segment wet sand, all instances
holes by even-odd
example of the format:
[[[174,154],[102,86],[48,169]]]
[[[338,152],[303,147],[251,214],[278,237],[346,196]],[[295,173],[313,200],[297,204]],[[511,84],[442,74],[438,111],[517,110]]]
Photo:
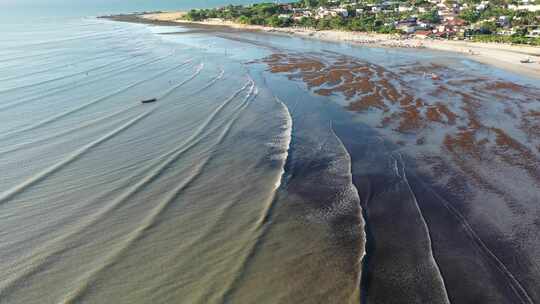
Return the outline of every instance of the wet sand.
[[[533,263],[538,256],[537,250],[522,249],[501,240],[495,227],[486,225],[471,209],[483,203],[472,201],[491,195],[498,196],[493,199],[521,214],[527,210],[538,212],[535,202],[540,174],[538,115],[534,105],[540,101],[538,88],[500,79],[476,77],[443,65],[418,63],[396,67],[391,70],[375,64],[333,53],[282,53],[269,56],[260,61],[268,66],[268,72],[287,75],[289,79],[302,82],[315,94],[344,100],[346,108],[372,121],[372,125],[394,140],[396,154],[388,154],[382,149],[370,156],[364,151],[379,150],[376,135],[372,144],[358,143],[355,139],[368,137],[342,127],[338,133],[348,148],[358,169],[353,169],[355,184],[360,192],[373,245],[368,245],[369,264],[366,272],[367,296],[371,303],[394,303],[384,296],[385,290],[397,290],[391,282],[406,282],[406,277],[398,278],[400,273],[415,273],[422,264],[419,260],[412,262],[409,270],[393,269],[392,260],[403,259],[408,247],[394,248],[388,244],[422,244],[422,234],[426,243],[426,232],[412,233],[409,225],[414,217],[405,208],[407,200],[417,202],[429,230],[428,237],[434,237],[433,248],[451,303],[529,303],[527,299],[536,297],[534,285],[539,279],[537,269],[524,266]],[[530,194],[508,190],[516,174],[532,188]],[[443,301],[422,297],[418,290],[411,295],[402,294],[399,298],[408,298],[433,303]],[[534,217],[527,221],[523,217],[520,229],[532,229],[537,226]],[[523,239],[518,235],[516,242],[534,243],[530,235]],[[412,157],[405,166],[401,161],[402,152]],[[410,255],[411,259],[420,259],[425,249]],[[409,214],[400,229],[399,220],[404,214]],[[396,162],[395,169],[378,165]],[[415,88],[410,83],[421,83],[421,87]],[[405,178],[405,170],[412,176],[409,180]],[[518,256],[522,262],[517,264],[513,260]],[[464,275],[474,268],[476,273]],[[431,77],[429,73],[434,73],[440,77]],[[427,278],[426,273],[417,277]]]

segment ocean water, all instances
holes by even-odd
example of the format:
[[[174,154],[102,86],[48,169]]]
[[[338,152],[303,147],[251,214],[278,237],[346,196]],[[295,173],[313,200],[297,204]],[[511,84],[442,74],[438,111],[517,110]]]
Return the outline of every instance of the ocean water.
[[[0,3],[13,11],[4,21],[0,47],[0,303],[518,303],[533,303],[540,300],[539,193],[539,81],[482,65],[458,55],[420,50],[368,48],[265,34],[133,24],[93,18],[102,13],[220,5],[216,2],[112,2],[70,9],[61,2],[33,2],[33,6],[18,1]],[[52,11],[40,17],[21,19],[22,9]],[[141,104],[141,100],[157,98],[155,103]]]

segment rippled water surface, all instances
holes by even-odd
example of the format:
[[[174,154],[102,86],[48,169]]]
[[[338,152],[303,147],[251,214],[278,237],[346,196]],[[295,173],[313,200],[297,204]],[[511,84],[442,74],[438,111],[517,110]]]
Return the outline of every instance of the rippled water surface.
[[[540,204],[540,99],[540,83],[448,54],[407,50],[357,47],[253,33],[124,23],[92,18],[75,18],[26,24],[11,23],[0,38],[0,287],[0,303],[514,303],[540,302]],[[140,103],[156,97],[156,103]]]

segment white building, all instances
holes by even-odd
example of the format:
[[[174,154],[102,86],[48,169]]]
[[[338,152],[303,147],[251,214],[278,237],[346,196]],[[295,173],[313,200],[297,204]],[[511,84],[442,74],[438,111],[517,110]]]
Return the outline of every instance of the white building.
[[[348,17],[348,10],[343,8],[334,8],[336,9],[332,9],[331,12],[332,16],[337,16]]]
[[[510,5],[507,7],[511,10],[515,10],[516,11],[520,10],[533,12],[540,11],[540,5]]]
[[[540,29],[536,29],[531,31],[530,31],[527,36],[532,38],[539,37],[540,37]]]
[[[412,11],[413,9],[412,7],[405,5],[399,5],[398,8],[398,12],[405,12]]]

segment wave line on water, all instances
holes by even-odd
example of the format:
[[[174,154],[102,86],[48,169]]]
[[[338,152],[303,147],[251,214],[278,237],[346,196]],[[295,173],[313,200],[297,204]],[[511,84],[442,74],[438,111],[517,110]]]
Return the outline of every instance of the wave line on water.
[[[0,152],[0,156],[20,150],[32,145],[43,142],[47,142],[53,139],[58,138],[63,136],[83,129],[97,124],[104,121],[107,121],[114,117],[129,111],[137,107],[139,105],[135,104],[131,106],[120,110],[106,116],[95,119],[84,124],[56,134],[38,139],[33,141],[21,143],[21,144],[11,146],[7,149]]]
[[[49,124],[69,115],[75,113],[88,107],[111,98],[130,89],[148,81],[150,81],[187,64],[192,60],[189,60],[183,63],[164,70],[157,73],[149,77],[132,83],[122,88],[104,96],[98,98],[90,101],[75,108],[63,112],[24,128],[5,133],[0,135],[0,138],[4,138],[7,137],[24,132],[30,131],[43,126]]]
[[[330,123],[330,129],[332,133],[335,137],[341,148],[345,153],[347,160],[348,168],[347,166],[349,188],[350,187],[353,193],[354,198],[358,203],[358,211],[357,216],[360,220],[358,230],[361,231],[363,245],[357,261],[358,272],[355,285],[357,289],[353,293],[350,297],[355,297],[356,294],[359,298],[362,296],[361,291],[363,273],[365,270],[364,266],[367,252],[367,224],[366,220],[364,216],[363,209],[361,205],[361,200],[360,195],[356,186],[353,181],[352,160],[351,156],[345,145],[341,139],[337,134],[334,129],[332,120]],[[356,300],[361,303],[361,298]]]
[[[530,296],[527,291],[508,268],[483,241],[460,211],[444,198],[435,191],[430,188],[421,180],[422,185],[437,197],[442,204],[461,224],[478,249],[488,258],[492,260],[496,267],[506,278],[507,283],[522,303],[527,304],[535,304],[535,303]]]
[[[20,56],[7,58],[0,59],[0,63],[4,63],[5,62],[18,60],[32,58],[36,57],[45,56],[52,54],[59,53],[63,54],[65,53],[61,51],[63,50],[54,50],[46,53],[41,53],[37,54]],[[49,57],[46,57],[46,59],[48,59],[57,57],[59,56],[51,57],[53,56]]]
[[[292,134],[293,122],[292,117],[288,108],[279,98],[275,96],[275,98],[278,103],[282,108],[285,114],[285,125],[283,126],[284,130],[285,141],[283,143],[284,154],[284,158],[282,166],[280,172],[279,177],[275,185],[274,190],[277,190],[281,185],[284,178],[285,173],[285,165],[288,160],[289,150],[290,152],[290,147],[292,139]]]
[[[56,78],[44,80],[36,83],[28,84],[16,87],[8,88],[9,89],[0,90],[0,94],[4,94],[4,93],[16,91],[22,89],[39,86],[61,80],[70,78],[75,76],[82,75],[99,70],[112,65],[126,61],[132,58],[129,57],[128,57],[112,62],[111,62],[95,67],[91,68],[87,70],[74,73],[61,76]]]
[[[421,221],[425,231],[428,244],[429,252],[429,260],[435,270],[440,283],[442,289],[444,300],[446,304],[450,304],[445,282],[441,272],[438,264],[434,256],[432,242],[429,228],[417,201],[416,197],[409,183],[406,172],[404,161],[401,153],[398,152],[399,159],[392,155],[394,162],[394,168],[396,176],[402,180],[403,180],[410,194],[411,194],[414,205],[417,212]]]
[[[128,128],[151,113],[155,109],[152,109],[136,117],[125,124],[102,137],[88,144],[77,150],[62,161],[33,176],[16,186],[10,189],[5,191],[0,194],[0,205],[5,203],[21,192],[69,164],[78,159],[96,146],[104,142]]]
[[[76,62],[72,62],[64,64],[50,68],[43,69],[35,71],[20,75],[16,75],[0,79],[0,82],[20,79],[35,75],[53,71],[72,66],[83,63],[101,59],[104,58],[108,58],[112,56],[108,52],[104,52],[108,54],[106,55],[96,56],[91,58],[87,58],[83,60],[79,60]],[[113,63],[110,64],[114,64],[114,61]]]
[[[221,67],[220,72],[220,73],[211,80],[204,86],[199,89],[193,93],[191,94],[193,95],[203,91],[209,88],[215,84],[215,83],[223,78],[225,71]]]
[[[159,97],[158,99],[162,99],[165,98],[171,94],[177,89],[182,86],[194,79],[200,74],[204,67],[204,63],[200,63],[193,74],[188,77],[188,78],[176,85],[175,85]]]
[[[80,302],[85,296],[92,285],[101,273],[113,265],[120,257],[126,251],[137,242],[140,238],[144,236],[144,232],[148,231],[155,224],[157,220],[180,195],[186,189],[203,173],[205,168],[212,158],[210,155],[203,162],[199,162],[194,173],[184,180],[168,194],[166,198],[150,211],[150,213],[135,230],[131,232],[121,246],[116,248],[119,248],[105,258],[106,262],[99,267],[92,270],[86,274],[82,284],[73,291],[68,294],[61,302],[67,304]],[[251,88],[236,112],[234,110],[234,117],[230,119],[223,129],[214,146],[221,144],[224,139],[229,133],[233,125],[238,119],[243,111],[249,104],[249,100],[256,95],[255,86],[253,82]],[[176,160],[175,156],[170,162],[166,162],[167,167],[172,162]]]
[[[172,54],[164,56],[147,60],[131,65],[121,67],[118,69],[107,72],[96,77],[90,80],[84,82],[82,85],[87,85],[92,84],[97,82],[126,72],[131,71],[144,66],[160,61],[172,56]],[[0,111],[17,106],[35,101],[39,101],[46,97],[53,96],[59,93],[65,92],[80,86],[79,84],[75,83],[74,87],[72,83],[67,83],[48,90],[47,89],[47,93],[27,99],[23,99],[15,102],[0,106]]]
[[[118,208],[144,187],[159,177],[166,168],[173,162],[203,139],[201,136],[210,124],[223,109],[226,106],[252,83],[248,81],[244,86],[235,92],[215,109],[193,135],[183,142],[177,147],[163,155],[153,163],[142,170],[145,172],[151,171],[145,177],[127,189],[116,199],[93,215],[89,220],[81,224],[75,229],[70,230],[68,233],[50,241],[46,244],[42,245],[40,249],[34,250],[30,256],[25,257],[23,262],[21,273],[15,274],[13,278],[8,278],[0,287],[0,297],[8,293],[16,287],[19,282],[26,280],[35,274],[40,272],[49,263],[51,263],[51,259],[68,250],[69,248],[59,246],[61,242],[81,232],[85,229],[92,226],[105,216]],[[16,194],[13,188],[0,202],[0,204]],[[26,182],[25,188],[31,185]],[[62,164],[56,164],[55,168]],[[150,111],[157,109],[156,107]]]
[[[84,38],[100,37],[104,38],[108,38],[110,37],[110,33],[101,33],[96,33],[66,38],[53,40],[45,41],[41,41],[24,45],[18,45],[4,48],[4,50],[17,50],[26,48],[30,47],[34,47],[40,45],[44,45],[54,43],[64,42],[76,40],[80,40]]]

